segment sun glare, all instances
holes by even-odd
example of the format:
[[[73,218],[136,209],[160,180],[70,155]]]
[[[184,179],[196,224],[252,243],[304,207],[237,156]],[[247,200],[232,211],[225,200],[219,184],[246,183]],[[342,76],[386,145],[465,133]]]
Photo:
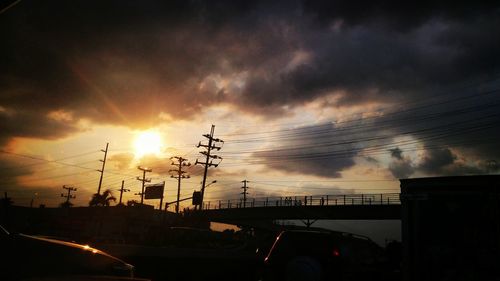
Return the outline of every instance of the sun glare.
[[[156,132],[150,131],[146,131],[138,134],[135,140],[134,144],[135,152],[135,156],[139,158],[145,155],[152,154],[156,155],[160,154],[162,145],[161,138],[160,134]]]

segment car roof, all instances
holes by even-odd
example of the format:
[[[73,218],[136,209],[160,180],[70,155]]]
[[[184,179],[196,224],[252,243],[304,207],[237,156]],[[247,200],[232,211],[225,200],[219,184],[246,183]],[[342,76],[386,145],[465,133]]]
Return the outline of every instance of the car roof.
[[[46,243],[53,244],[61,245],[65,247],[75,248],[80,249],[84,251],[88,251],[93,253],[94,254],[99,254],[107,257],[113,259],[122,263],[127,263],[120,259],[100,250],[97,249],[89,246],[90,245],[83,245],[75,243],[58,240],[47,238],[23,234],[19,234],[19,236],[25,239],[33,240]]]
[[[371,241],[372,240],[368,237],[361,235],[345,232],[337,231],[322,229],[317,229],[313,230],[285,230],[280,233],[294,233],[308,235],[306,234],[327,235],[339,236],[343,237],[359,239]]]

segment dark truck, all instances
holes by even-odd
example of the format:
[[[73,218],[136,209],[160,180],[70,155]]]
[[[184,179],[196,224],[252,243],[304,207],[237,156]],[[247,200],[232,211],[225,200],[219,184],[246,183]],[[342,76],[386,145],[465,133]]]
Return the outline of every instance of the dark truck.
[[[265,259],[260,278],[265,281],[270,280],[387,280],[386,269],[387,260],[383,249],[375,243],[366,237],[342,232],[316,231],[307,231],[287,230],[279,234]]]

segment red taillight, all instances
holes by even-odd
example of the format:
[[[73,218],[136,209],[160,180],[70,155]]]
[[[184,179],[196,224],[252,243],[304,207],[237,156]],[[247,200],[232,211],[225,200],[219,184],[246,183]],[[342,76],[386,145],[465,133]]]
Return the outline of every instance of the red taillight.
[[[340,253],[338,249],[333,249],[332,255],[335,257],[339,257],[340,255]]]

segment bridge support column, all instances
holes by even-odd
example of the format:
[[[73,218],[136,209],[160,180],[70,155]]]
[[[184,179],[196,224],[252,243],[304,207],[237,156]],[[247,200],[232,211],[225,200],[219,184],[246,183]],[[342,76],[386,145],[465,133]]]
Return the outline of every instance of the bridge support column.
[[[302,222],[303,223],[305,224],[307,228],[309,228],[318,220],[312,220],[308,219],[304,221],[303,219]]]

